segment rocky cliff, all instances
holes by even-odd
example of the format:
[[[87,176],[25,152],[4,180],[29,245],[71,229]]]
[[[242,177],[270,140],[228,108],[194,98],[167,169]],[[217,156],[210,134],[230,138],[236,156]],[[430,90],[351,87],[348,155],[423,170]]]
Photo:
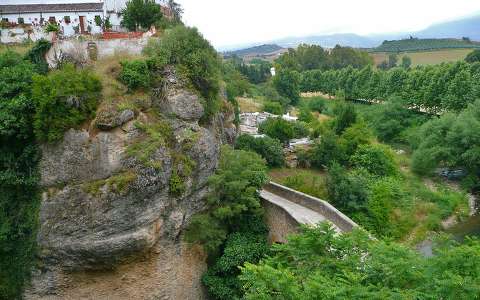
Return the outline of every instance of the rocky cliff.
[[[230,139],[234,132],[231,125],[227,130],[217,125],[230,122],[231,118],[218,114],[208,129],[199,125],[198,121],[204,113],[199,97],[179,83],[175,75],[170,72],[162,83],[154,92],[148,107],[142,110],[100,108],[95,119],[82,130],[70,129],[61,143],[42,146],[41,184],[44,189],[40,211],[40,230],[38,236],[41,263],[35,272],[32,285],[25,294],[27,299],[200,299],[204,297],[199,278],[205,269],[205,256],[201,249],[184,244],[181,240],[181,234],[192,215],[203,209],[207,188],[207,179],[214,171],[217,165],[221,141]],[[225,132],[230,133],[230,138],[223,137]]]

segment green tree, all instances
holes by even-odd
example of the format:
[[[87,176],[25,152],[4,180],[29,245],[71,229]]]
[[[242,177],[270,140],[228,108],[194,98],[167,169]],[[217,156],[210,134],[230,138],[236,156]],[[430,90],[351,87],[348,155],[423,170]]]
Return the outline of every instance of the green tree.
[[[409,69],[412,63],[412,61],[410,57],[405,55],[405,56],[402,57],[402,59],[401,66],[406,69]]]
[[[181,23],[182,16],[183,12],[183,10],[182,6],[175,1],[173,0],[168,0],[168,7],[172,13],[174,22],[179,23]]]
[[[194,242],[200,242],[210,254],[216,253],[225,240],[228,234],[235,231],[236,225],[242,223],[245,217],[253,216],[261,216],[263,212],[258,194],[258,190],[266,183],[267,179],[265,162],[258,154],[242,150],[234,150],[226,146],[222,150],[221,158],[216,173],[209,178],[209,184],[211,192],[207,200],[208,210],[204,213],[195,215],[187,229],[186,236],[187,241]]]
[[[131,31],[135,31],[139,29],[147,30],[156,22],[161,20],[163,16],[161,10],[161,6],[153,0],[129,0],[126,5],[122,12],[122,25],[129,29]]]
[[[332,227],[326,224],[315,227],[304,227],[301,234],[291,236],[285,244],[274,245],[273,254],[257,264],[246,263],[242,270],[241,280],[246,291],[245,299],[478,299],[480,288],[478,280],[480,276],[480,242],[474,239],[460,245],[454,242],[438,244],[434,257],[426,258],[414,250],[404,245],[381,240],[371,239],[367,233],[358,229],[346,234],[338,235]]]
[[[278,139],[281,143],[285,144],[291,139],[295,137],[295,131],[294,127],[292,123],[281,118],[270,118],[260,124],[259,128],[259,132],[267,135],[272,138]]]
[[[282,144],[278,140],[268,137],[253,137],[253,136],[244,134],[238,137],[235,144],[235,148],[238,149],[255,152],[264,158],[267,162],[270,167],[280,167],[284,165],[284,157]]]
[[[465,61],[469,63],[480,62],[480,49],[476,49],[471,52],[466,56]]]
[[[398,59],[396,54],[389,54],[388,59],[388,69],[389,69],[393,68],[397,66]]]
[[[393,151],[387,146],[379,144],[360,145],[358,149],[355,153],[350,159],[352,165],[357,168],[362,168],[366,170],[371,174],[378,176],[395,176],[398,172],[398,166],[394,158]]]
[[[290,105],[295,105],[299,102],[300,98],[300,76],[298,72],[285,69],[281,69],[278,73],[273,79],[273,83],[276,89],[280,95],[290,100]]]
[[[333,109],[333,114],[335,117],[333,125],[333,128],[336,134],[341,134],[346,129],[356,122],[357,118],[357,114],[353,105],[344,101],[337,101]]]
[[[35,104],[31,97],[31,85],[36,67],[30,62],[24,59],[17,53],[7,51],[0,54],[0,197],[0,299],[21,299],[23,288],[28,283],[36,252],[36,236],[38,224],[38,213],[40,198],[38,183],[39,179],[38,168],[39,155],[33,132],[33,117],[35,113]]]

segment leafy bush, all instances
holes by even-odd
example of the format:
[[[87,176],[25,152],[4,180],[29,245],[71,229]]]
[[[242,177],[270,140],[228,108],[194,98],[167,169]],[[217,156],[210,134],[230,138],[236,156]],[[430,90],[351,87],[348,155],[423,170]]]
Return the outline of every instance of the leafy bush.
[[[480,49],[477,49],[471,52],[466,56],[465,61],[469,63],[480,62]]]
[[[284,156],[283,149],[281,144],[278,140],[268,137],[256,138],[250,135],[244,134],[237,138],[235,145],[236,149],[251,151],[255,152],[264,158],[267,162],[270,167],[281,167],[284,163]]]
[[[150,78],[151,76],[149,72],[148,67],[145,61],[140,59],[138,60],[122,61],[121,63],[122,69],[119,75],[119,80],[127,86],[129,90],[135,90],[139,88],[148,88],[150,85]]]
[[[259,132],[267,135],[278,140],[283,143],[287,143],[291,139],[295,137],[295,130],[292,123],[281,118],[270,118],[260,124],[259,128]]]
[[[362,210],[365,208],[368,197],[368,176],[363,173],[349,173],[337,163],[335,162],[330,165],[327,180],[327,189],[329,197],[329,201],[337,208],[346,213],[354,213]]]
[[[398,174],[398,165],[396,164],[392,150],[387,146],[379,144],[361,145],[355,153],[350,159],[352,165],[357,168],[362,168],[366,170],[371,174],[378,176],[393,176]]]
[[[286,244],[274,245],[273,255],[256,264],[247,263],[242,269],[241,281],[246,290],[245,299],[477,299],[480,292],[478,281],[480,274],[480,241],[470,240],[461,245],[455,242],[443,243],[439,242],[434,256],[428,258],[407,246],[397,243],[373,239],[366,233],[358,229],[351,233],[339,235],[327,223],[316,227],[304,227],[301,234],[291,236]]]
[[[263,110],[266,112],[268,112],[277,115],[283,115],[284,110],[281,104],[277,102],[265,102],[263,106]]]
[[[32,96],[37,107],[34,119],[34,127],[37,138],[42,141],[54,142],[63,138],[64,132],[68,129],[79,125],[86,120],[93,117],[98,103],[101,96],[101,84],[98,78],[89,71],[85,70],[78,71],[71,65],[67,65],[62,69],[51,73],[45,76],[41,74],[33,77]]]
[[[40,199],[38,184],[40,178],[38,171],[39,152],[36,144],[32,126],[35,107],[30,94],[32,79],[35,67],[29,61],[23,60],[21,56],[15,53],[8,51],[0,54],[0,215],[0,299],[21,299],[23,287],[28,284],[36,252],[36,236],[38,224],[38,214]]]
[[[312,97],[307,103],[310,110],[322,113],[326,107],[326,105],[325,100],[319,97]]]
[[[26,53],[25,58],[32,62],[35,66],[38,73],[45,74],[48,72],[48,64],[45,57],[46,53],[48,52],[52,45],[52,43],[44,39],[39,39],[41,40],[36,41],[32,48]]]
[[[333,109],[333,113],[335,117],[333,125],[333,128],[336,134],[341,134],[346,129],[356,122],[357,118],[357,114],[353,105],[344,101],[337,101]]]
[[[262,215],[262,210],[257,192],[267,181],[265,162],[258,154],[241,150],[234,150],[228,147],[223,147],[219,167],[214,175],[209,178],[209,184],[212,192],[207,200],[208,206],[208,211],[194,216],[187,230],[186,237],[187,241],[202,243],[209,253],[215,253],[223,243],[228,233],[235,229],[235,223],[240,222],[245,216],[252,215]]]
[[[219,79],[221,67],[220,61],[215,50],[196,28],[190,28],[182,26],[177,26],[166,32],[162,39],[158,40],[151,40],[144,51],[149,57],[147,62],[152,69],[162,69],[168,64],[175,65],[180,72],[188,79],[195,89],[199,91],[204,100],[204,107],[205,111],[204,120],[208,120],[219,108],[219,96],[220,86]]]
[[[240,281],[237,277],[240,273],[239,266],[243,266],[246,262],[253,263],[258,263],[268,251],[268,245],[266,237],[266,232],[263,234],[257,234],[249,232],[236,232],[231,234],[227,237],[222,255],[218,258],[213,266],[209,268],[207,272],[202,277],[202,283],[206,286],[210,296],[214,299],[224,300],[235,299],[240,299],[242,295],[242,286]]]
[[[323,168],[329,166],[331,163],[336,162],[341,164],[345,164],[348,159],[346,151],[344,144],[340,143],[339,139],[336,135],[329,131],[328,131],[316,142],[314,146],[310,157],[312,166],[319,168]]]

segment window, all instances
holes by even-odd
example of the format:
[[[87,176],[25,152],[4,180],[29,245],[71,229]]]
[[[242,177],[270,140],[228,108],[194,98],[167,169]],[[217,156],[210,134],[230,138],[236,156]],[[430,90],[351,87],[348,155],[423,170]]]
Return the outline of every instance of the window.
[[[70,24],[71,20],[70,21],[70,16],[64,16],[64,21],[66,24]]]
[[[8,18],[2,18],[2,22],[7,23],[9,22]]]
[[[50,24],[51,23],[56,23],[56,20],[54,16],[50,16],[48,20]]]
[[[24,24],[24,18],[23,17],[19,17],[17,21],[18,24]]]

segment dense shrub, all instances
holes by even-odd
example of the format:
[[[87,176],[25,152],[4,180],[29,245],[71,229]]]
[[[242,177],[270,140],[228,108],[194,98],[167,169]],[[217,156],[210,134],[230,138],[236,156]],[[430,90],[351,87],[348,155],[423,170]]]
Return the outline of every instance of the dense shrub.
[[[44,39],[37,40],[30,50],[26,53],[25,58],[32,62],[35,66],[35,68],[38,73],[45,74],[48,72],[48,64],[45,57],[46,54],[51,47],[52,43]]]
[[[395,176],[398,172],[398,165],[396,164],[392,150],[387,146],[379,144],[368,144],[366,145],[361,145],[355,153],[350,159],[352,166],[358,168],[362,168],[366,170],[370,173],[377,176]]]
[[[256,152],[265,159],[270,167],[281,167],[284,163],[284,158],[283,149],[281,144],[278,140],[268,137],[259,137],[257,138],[250,135],[245,135],[238,137],[235,144],[235,148],[238,149]]]
[[[326,105],[325,100],[319,97],[312,97],[307,103],[307,104],[310,109],[311,110],[320,113],[322,113],[326,107]]]
[[[338,137],[330,131],[326,131],[322,136],[315,144],[312,150],[310,158],[312,166],[319,168],[323,168],[329,166],[331,163],[336,162],[341,164],[345,164],[348,159],[346,152],[345,145],[341,143]]]
[[[335,117],[333,125],[333,128],[336,134],[341,134],[346,129],[356,122],[357,118],[357,114],[353,105],[344,101],[337,101],[333,109],[333,113]]]
[[[469,63],[480,62],[480,49],[477,49],[471,52],[466,56],[465,61]]]
[[[470,239],[461,245],[455,242],[443,243],[439,241],[433,257],[425,257],[417,251],[399,243],[373,239],[363,231],[356,230],[352,233],[338,235],[327,223],[316,227],[304,227],[301,234],[290,237],[287,243],[274,246],[273,254],[256,265],[248,263],[242,269],[241,279],[246,291],[245,299],[476,299],[480,293],[478,282],[480,275],[480,241]]]
[[[186,239],[189,241],[202,243],[209,253],[215,253],[223,243],[227,235],[235,230],[235,224],[241,223],[242,219],[246,216],[256,215],[261,216],[263,211],[260,204],[257,191],[266,183],[267,179],[265,162],[258,154],[241,150],[234,150],[228,147],[223,147],[222,153],[218,169],[215,174],[209,178],[209,185],[211,189],[211,194],[207,200],[208,210],[204,213],[196,215],[193,217],[186,234]]]
[[[336,162],[335,162],[330,165],[327,179],[327,189],[330,203],[345,213],[357,213],[365,208],[368,197],[368,176],[362,172],[358,173],[352,172],[350,173]]]
[[[263,106],[263,110],[266,112],[268,112],[277,115],[283,115],[284,110],[282,106],[279,102],[265,102]]]
[[[87,70],[78,71],[71,65],[67,65],[62,69],[51,73],[47,75],[38,75],[33,78],[32,96],[35,102],[36,108],[36,113],[34,119],[34,127],[37,138],[42,141],[54,142],[60,140],[67,129],[78,126],[86,120],[93,117],[98,103],[100,99],[101,85],[99,79]]]
[[[148,67],[145,61],[140,59],[136,60],[122,61],[121,63],[122,69],[119,75],[119,80],[127,86],[129,90],[134,90],[140,88],[148,88],[150,85],[150,80],[151,76],[149,72]]]
[[[32,265],[35,259],[36,242],[36,235],[38,223],[38,211],[40,200],[38,184],[39,176],[37,168],[39,157],[32,126],[35,109],[30,92],[35,66],[15,53],[8,51],[0,55],[0,299],[21,299],[23,287],[27,284],[30,277]]]
[[[144,51],[149,57],[149,67],[153,70],[163,69],[168,64],[175,65],[180,72],[184,76],[188,79],[195,89],[197,89],[203,98],[205,111],[204,120],[209,119],[219,108],[220,103],[219,98],[220,84],[219,80],[221,67],[220,61],[215,50],[204,37],[200,34],[196,28],[190,28],[182,26],[177,26],[170,30],[159,40],[151,40]]]
[[[209,295],[214,299],[223,300],[240,299],[243,294],[242,284],[238,278],[240,274],[239,266],[243,266],[246,262],[253,263],[257,263],[267,254],[269,249],[266,236],[268,230],[261,219],[254,218],[250,220],[248,228],[233,233],[228,236],[222,253],[215,262],[202,277],[202,282],[207,288]]]
[[[277,75],[273,79],[273,83],[276,89],[281,96],[289,99],[291,105],[295,105],[299,102],[300,98],[300,82],[301,78],[299,73],[297,71],[285,70],[280,70]]]
[[[267,135],[272,138],[278,139],[281,143],[287,143],[291,139],[295,137],[295,131],[294,127],[292,123],[281,118],[270,118],[260,124],[259,128],[259,132]]]

